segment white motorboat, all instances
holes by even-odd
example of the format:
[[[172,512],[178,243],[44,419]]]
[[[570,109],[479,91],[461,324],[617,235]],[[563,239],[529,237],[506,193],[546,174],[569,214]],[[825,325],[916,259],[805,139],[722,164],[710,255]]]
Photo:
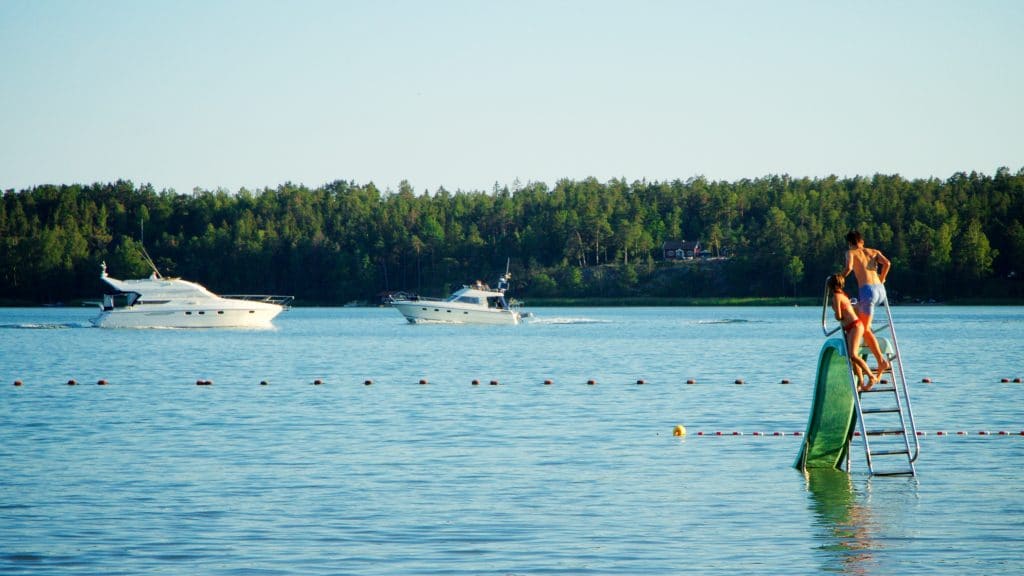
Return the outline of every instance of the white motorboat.
[[[510,304],[505,296],[510,276],[507,272],[499,281],[498,288],[494,289],[479,281],[472,285],[464,286],[446,299],[439,299],[416,297],[393,300],[390,304],[402,313],[410,323],[434,322],[519,325],[521,315],[516,304]]]
[[[143,279],[121,280],[108,276],[105,261],[102,265],[101,279],[115,291],[104,295],[100,315],[90,321],[94,326],[106,328],[199,328],[222,327],[271,327],[273,318],[287,308],[293,297],[256,295],[218,296],[199,284],[176,278],[163,278],[154,266],[151,276]]]

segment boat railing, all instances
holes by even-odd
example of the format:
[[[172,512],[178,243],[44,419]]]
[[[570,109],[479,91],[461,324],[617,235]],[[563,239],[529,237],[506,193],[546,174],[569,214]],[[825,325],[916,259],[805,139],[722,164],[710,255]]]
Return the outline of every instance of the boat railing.
[[[276,304],[286,308],[290,308],[290,304],[294,300],[294,296],[276,295],[233,294],[235,295],[221,295],[222,298]]]

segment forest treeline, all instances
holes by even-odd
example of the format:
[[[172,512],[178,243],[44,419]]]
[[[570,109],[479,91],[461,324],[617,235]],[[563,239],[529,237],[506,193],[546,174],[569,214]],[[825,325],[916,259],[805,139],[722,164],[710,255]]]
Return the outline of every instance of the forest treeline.
[[[514,297],[579,297],[818,296],[825,276],[841,267],[845,232],[857,228],[893,261],[889,292],[903,298],[1024,297],[1024,172],[1000,168],[993,175],[957,173],[946,179],[906,179],[900,176],[800,178],[778,175],[728,182],[695,177],[684,181],[562,180],[550,188],[542,182],[495,187],[492,191],[416,193],[406,181],[394,192],[341,179],[314,189],[289,183],[256,191],[196,190],[186,195],[125,181],[84,185],[45,185],[4,192],[0,210],[0,302],[45,303],[97,298],[105,288],[97,278],[104,260],[112,277],[131,278],[150,274],[139,247],[143,244],[163,273],[196,281],[219,293],[272,293],[296,295],[298,304],[338,305],[355,300],[375,301],[385,292],[403,289],[437,297],[477,278],[492,282],[510,264]],[[710,259],[676,264],[663,260],[660,246],[667,240],[699,241]]]

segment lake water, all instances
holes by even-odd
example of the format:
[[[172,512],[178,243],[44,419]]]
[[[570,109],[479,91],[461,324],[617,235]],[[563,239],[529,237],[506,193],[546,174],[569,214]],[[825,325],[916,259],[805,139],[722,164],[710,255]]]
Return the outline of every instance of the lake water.
[[[816,471],[806,476],[793,468],[809,408],[817,357],[822,341],[820,308],[538,308],[529,324],[513,327],[410,325],[392,309],[295,309],[280,315],[273,330],[107,330],[88,327],[89,309],[0,309],[0,572],[7,574],[211,574],[224,575],[407,574],[1019,574],[1024,556],[1024,503],[1020,471],[1024,461],[1024,385],[1011,381],[1024,375],[1024,308],[897,307],[893,309],[922,444],[917,477],[868,477],[861,447],[854,443],[852,473]],[[690,432],[680,439],[671,433],[679,423]]]

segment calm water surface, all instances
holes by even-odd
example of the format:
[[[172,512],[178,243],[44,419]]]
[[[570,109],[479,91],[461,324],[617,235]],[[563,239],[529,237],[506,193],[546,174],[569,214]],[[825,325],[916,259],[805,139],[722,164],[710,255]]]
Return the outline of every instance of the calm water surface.
[[[754,431],[791,433],[805,428],[821,334],[819,308],[744,308],[536,309],[531,323],[516,327],[410,325],[391,309],[296,309],[279,316],[274,330],[103,330],[88,327],[89,309],[0,309],[0,572],[11,574],[820,574],[1019,574],[1024,556],[1024,500],[1019,470],[1024,462],[1024,385],[999,381],[1024,376],[1024,308],[896,307],[894,313],[922,441],[917,478],[868,478],[859,446],[854,447],[853,473],[817,471],[806,476],[792,468],[800,438],[751,435]],[[691,432],[684,438],[672,437],[678,423]]]

